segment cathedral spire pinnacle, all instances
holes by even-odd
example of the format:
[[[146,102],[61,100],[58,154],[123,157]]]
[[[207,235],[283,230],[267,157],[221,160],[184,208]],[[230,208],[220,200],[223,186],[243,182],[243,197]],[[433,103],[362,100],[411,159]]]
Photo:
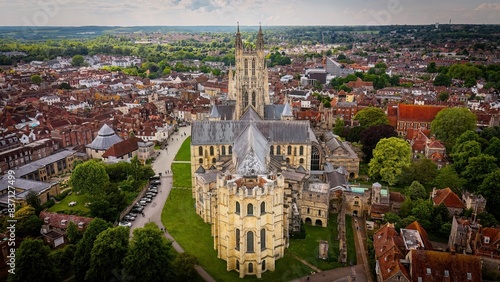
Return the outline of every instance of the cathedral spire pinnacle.
[[[239,28],[239,22],[237,22],[237,30],[236,37],[235,48],[238,49],[242,49],[243,47],[241,36]]]
[[[264,38],[262,30],[261,24],[259,21],[259,30],[257,38],[257,42],[256,44],[257,50],[263,50],[264,48]]]

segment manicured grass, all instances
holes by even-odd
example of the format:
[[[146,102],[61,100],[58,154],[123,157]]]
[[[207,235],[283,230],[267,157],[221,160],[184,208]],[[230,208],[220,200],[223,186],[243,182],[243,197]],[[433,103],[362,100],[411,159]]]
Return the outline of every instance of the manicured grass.
[[[308,225],[303,225],[306,232],[306,239],[292,239],[289,246],[288,251],[302,258],[311,264],[323,270],[335,268],[343,266],[338,262],[339,242],[337,239],[337,214],[330,214],[327,228]],[[328,241],[329,245],[329,251],[328,260],[319,259],[319,242],[322,240]]]
[[[172,189],[162,212],[162,222],[169,232],[184,249],[187,252],[196,256],[201,266],[217,281],[235,281],[239,280],[238,272],[234,271],[228,272],[226,269],[226,261],[217,258],[217,252],[213,246],[214,242],[210,232],[211,225],[206,223],[195,213],[194,206],[194,200],[191,196],[191,189]],[[297,260],[287,253],[280,259],[276,263],[276,269],[273,273],[269,271],[263,274],[263,279],[258,279],[254,276],[248,276],[243,280],[248,281],[287,281],[310,274],[312,270]]]
[[[174,160],[177,161],[190,161],[190,149],[191,137],[189,136],[183,143],[176,156]]]
[[[173,187],[178,188],[187,188],[191,189],[192,187],[191,174],[191,165],[188,163],[173,163],[171,166],[172,171],[173,175]]]
[[[346,234],[347,252],[347,263],[353,262],[353,264],[356,264],[357,260],[356,256],[356,252],[354,238],[354,232],[352,222],[352,216],[346,214],[345,219]]]
[[[84,206],[86,202],[88,202],[86,194],[77,195],[73,192],[72,194],[67,196],[62,200],[58,203],[51,207],[48,211],[53,212],[57,212],[65,210],[70,211],[80,211],[88,213],[89,209],[88,208]],[[69,202],[77,201],[77,205],[76,205],[72,207],[68,206]]]

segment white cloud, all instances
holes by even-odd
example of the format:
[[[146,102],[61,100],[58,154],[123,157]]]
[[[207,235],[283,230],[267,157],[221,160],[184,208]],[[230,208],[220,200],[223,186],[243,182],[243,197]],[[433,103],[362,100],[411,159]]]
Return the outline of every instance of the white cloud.
[[[500,11],[500,3],[482,3],[474,9],[476,10],[474,11],[492,11],[492,10],[496,11]]]

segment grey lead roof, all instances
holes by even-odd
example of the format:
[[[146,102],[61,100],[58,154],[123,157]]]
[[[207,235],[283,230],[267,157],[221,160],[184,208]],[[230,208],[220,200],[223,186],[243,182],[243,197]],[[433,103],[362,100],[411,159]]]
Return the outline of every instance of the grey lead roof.
[[[280,104],[273,104],[271,105],[265,105],[264,108],[264,119],[267,120],[279,120],[281,119],[281,115],[285,106],[286,105]]]
[[[285,116],[293,116],[289,103],[287,103],[289,102],[285,103],[282,114],[280,115]]]
[[[104,124],[100,130],[99,129],[98,135],[92,142],[92,143],[86,146],[86,147],[97,150],[107,150],[113,145],[119,142],[123,141],[114,131],[113,129],[106,124]]]
[[[211,109],[210,116],[210,118],[218,118],[220,117],[219,113],[217,109],[217,106],[213,105]]]
[[[298,143],[303,143],[310,142],[309,128],[309,121],[249,121],[245,120],[235,121],[228,121],[223,120],[219,121],[196,121],[192,123],[191,134],[192,138],[191,145],[198,145],[223,144],[232,144],[239,135],[243,132],[250,122],[254,122],[257,129],[268,141],[271,144],[275,142]]]
[[[256,127],[254,122],[250,122],[246,129],[235,139],[233,152],[236,162],[237,173],[241,175],[252,175],[267,174],[267,166],[266,159],[269,155],[269,146],[266,139]]]
[[[248,107],[248,108],[245,112],[241,117],[240,120],[246,120],[250,121],[251,120],[255,121],[262,120],[258,114],[255,111],[253,107]]]
[[[235,105],[233,104],[229,104],[231,105],[218,105],[216,106],[221,120],[233,120],[235,108]]]

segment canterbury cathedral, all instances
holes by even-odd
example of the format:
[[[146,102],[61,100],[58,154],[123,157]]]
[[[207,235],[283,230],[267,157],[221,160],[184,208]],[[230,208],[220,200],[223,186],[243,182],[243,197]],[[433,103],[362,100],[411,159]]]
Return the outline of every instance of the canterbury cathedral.
[[[336,139],[330,132],[316,134],[308,121],[295,120],[289,103],[273,104],[270,99],[267,68],[264,50],[264,36],[260,27],[254,48],[244,46],[238,26],[235,45],[235,67],[229,73],[228,96],[225,102],[212,106],[208,120],[193,122],[191,130],[191,165],[196,212],[206,222],[211,224],[214,247],[217,251],[218,257],[227,261],[227,271],[239,271],[239,276],[254,275],[260,278],[263,272],[275,270],[275,261],[282,257],[292,234],[299,231],[302,223],[326,227],[328,222],[329,206],[331,188],[346,182],[348,177],[356,177],[359,169],[359,159],[349,146]]]

